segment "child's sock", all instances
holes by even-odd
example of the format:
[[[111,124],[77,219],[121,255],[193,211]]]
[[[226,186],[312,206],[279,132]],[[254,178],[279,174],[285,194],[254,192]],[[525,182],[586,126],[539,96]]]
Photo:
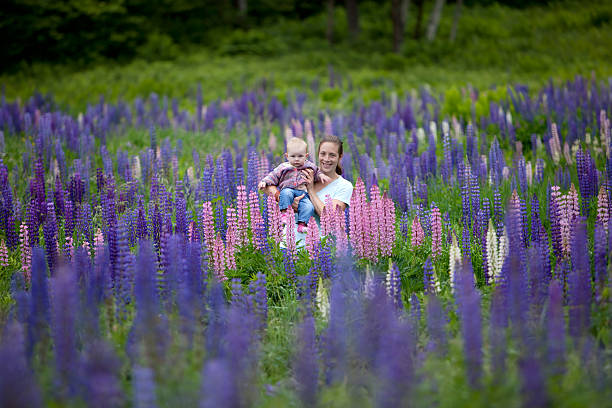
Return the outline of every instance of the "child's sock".
[[[298,222],[297,232],[298,231],[300,233],[307,233],[307,224],[304,222]]]

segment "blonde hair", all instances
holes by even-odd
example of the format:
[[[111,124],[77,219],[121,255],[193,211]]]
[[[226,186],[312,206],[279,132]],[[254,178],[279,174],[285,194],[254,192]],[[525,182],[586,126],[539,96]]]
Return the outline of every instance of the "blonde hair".
[[[307,150],[307,143],[302,139],[295,137],[291,137],[287,142],[287,149],[288,151],[290,147],[293,148],[303,148],[306,152]]]

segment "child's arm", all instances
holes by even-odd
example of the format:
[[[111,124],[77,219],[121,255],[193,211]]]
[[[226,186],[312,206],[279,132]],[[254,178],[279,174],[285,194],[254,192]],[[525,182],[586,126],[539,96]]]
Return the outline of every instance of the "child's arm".
[[[276,186],[279,184],[283,170],[287,167],[284,163],[278,166],[262,179],[258,185],[258,189],[263,189],[267,186]]]
[[[330,177],[324,174],[320,171],[318,167],[315,167],[314,177],[314,181],[315,183],[318,182],[327,183],[332,180],[330,178]]]

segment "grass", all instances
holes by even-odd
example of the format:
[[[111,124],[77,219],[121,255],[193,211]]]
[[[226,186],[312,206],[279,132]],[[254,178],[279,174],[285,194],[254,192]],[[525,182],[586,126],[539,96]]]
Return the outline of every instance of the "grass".
[[[107,101],[130,100],[153,92],[173,98],[193,109],[198,82],[202,85],[204,100],[209,101],[251,88],[265,78],[269,91],[284,100],[288,92],[297,89],[308,92],[313,85],[322,88],[330,86],[330,77],[340,81],[345,89],[343,102],[368,101],[380,91],[403,93],[427,84],[437,91],[453,86],[462,88],[471,85],[481,89],[517,82],[533,86],[543,85],[550,77],[560,82],[578,75],[605,77],[612,75],[612,59],[608,51],[608,39],[612,37],[612,5],[598,1],[587,4],[577,2],[560,2],[546,8],[534,7],[519,10],[498,6],[463,8],[457,39],[453,44],[448,41],[454,8],[445,7],[436,40],[432,44],[407,38],[399,55],[390,53],[391,28],[388,9],[369,3],[361,5],[361,38],[353,44],[345,36],[343,9],[337,8],[336,44],[330,45],[324,40],[325,16],[319,15],[302,22],[285,21],[244,32],[220,33],[216,41],[203,48],[189,48],[172,61],[158,61],[141,58],[124,65],[109,61],[80,70],[69,64],[62,66],[24,64],[19,72],[0,76],[7,99],[27,98],[35,92],[52,93],[59,105],[75,112],[84,110],[88,103],[98,102],[102,94]],[[414,23],[412,12],[407,25],[407,35]],[[342,107],[332,103],[330,107]]]

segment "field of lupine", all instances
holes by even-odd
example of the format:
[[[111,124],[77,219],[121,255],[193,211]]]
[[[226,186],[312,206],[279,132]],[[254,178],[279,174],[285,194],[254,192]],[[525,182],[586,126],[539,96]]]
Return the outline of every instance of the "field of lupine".
[[[424,89],[407,95],[387,95],[367,105],[356,103],[344,110],[323,110],[300,91],[281,103],[262,86],[236,96],[204,103],[200,91],[195,101],[172,100],[153,94],[143,100],[93,103],[77,117],[59,109],[50,95],[0,102],[0,239],[0,406],[96,406],[105,407],[204,406],[486,406],[609,406],[612,399],[612,318],[609,263],[610,230],[612,81],[580,78],[560,84],[551,82],[540,90],[514,84],[483,106],[483,96],[477,89],[464,88],[454,104]],[[297,249],[294,234],[283,235],[277,203],[256,191],[257,182],[282,159],[285,136],[303,137],[313,148],[323,134],[338,135],[344,142],[343,175],[356,186],[346,212],[324,211],[320,225],[310,223],[305,246]]]

